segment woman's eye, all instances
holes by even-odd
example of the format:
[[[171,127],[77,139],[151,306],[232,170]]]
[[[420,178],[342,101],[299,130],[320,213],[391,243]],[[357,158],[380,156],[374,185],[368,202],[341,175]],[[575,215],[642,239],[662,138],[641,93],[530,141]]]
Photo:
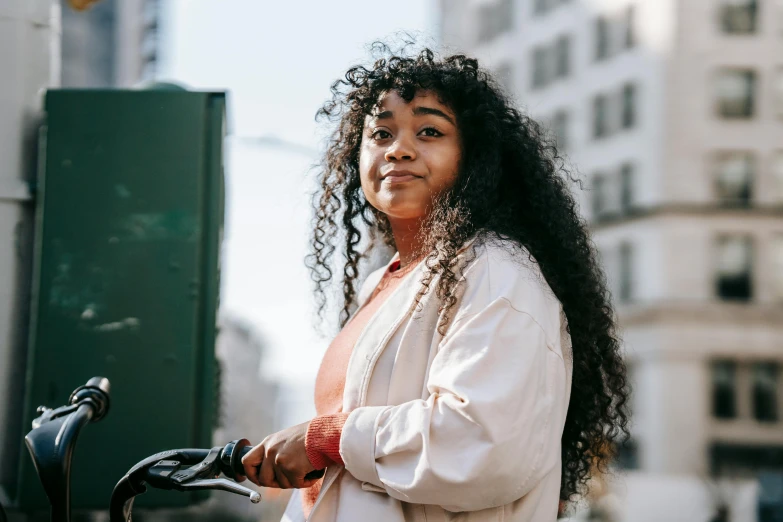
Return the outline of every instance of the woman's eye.
[[[389,135],[391,134],[384,130],[378,130],[374,132],[373,132],[371,136],[374,139],[378,139],[378,136],[381,134],[385,134],[391,136]],[[385,139],[384,135],[379,138],[381,139]]]
[[[426,128],[421,131],[421,133],[425,133],[429,132],[432,134],[425,134],[426,136],[435,137],[443,135],[437,129],[433,128],[429,127],[431,128]]]

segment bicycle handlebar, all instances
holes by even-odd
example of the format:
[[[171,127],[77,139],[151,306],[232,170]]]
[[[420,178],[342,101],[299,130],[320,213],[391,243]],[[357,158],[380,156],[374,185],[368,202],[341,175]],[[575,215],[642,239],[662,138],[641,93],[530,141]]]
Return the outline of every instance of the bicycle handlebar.
[[[187,491],[210,489],[227,491],[249,497],[254,504],[260,501],[260,494],[238,484],[246,479],[241,459],[252,447],[247,439],[240,439],[211,449],[182,449],[165,451],[151,456],[137,463],[116,485],[111,496],[109,513],[111,522],[130,522],[134,498],[147,491],[147,485],[157,489]],[[218,478],[222,474],[228,478]]]
[[[83,426],[91,422],[97,422],[107,415],[110,403],[109,395],[110,385],[109,380],[101,377],[93,377],[85,385],[78,388],[71,394],[68,405],[53,409],[40,406],[38,411],[41,415],[32,422],[32,429],[25,437],[25,443],[31,455],[34,465],[51,505],[51,517],[53,521],[66,522],[70,521],[70,472],[73,453],[78,436]]]

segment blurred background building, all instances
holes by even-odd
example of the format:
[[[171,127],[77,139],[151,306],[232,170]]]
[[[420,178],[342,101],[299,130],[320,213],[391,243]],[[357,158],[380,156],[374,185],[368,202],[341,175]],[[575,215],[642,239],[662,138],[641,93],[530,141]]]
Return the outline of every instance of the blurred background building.
[[[259,444],[264,437],[286,427],[279,419],[277,405],[280,392],[280,384],[262,377],[262,370],[266,346],[259,332],[247,321],[228,315],[223,315],[219,321],[219,333],[216,345],[216,353],[220,369],[220,403],[218,425],[213,437],[213,445],[224,445],[232,440],[246,438],[253,444]],[[206,511],[211,512],[210,519],[233,520],[278,520],[282,514],[289,492],[267,489],[262,494],[265,500],[259,507],[236,495],[218,494],[212,496]]]
[[[61,57],[61,83],[63,87],[130,87],[141,81],[152,81],[158,70],[162,0],[106,0],[96,3],[88,11],[76,11],[70,7],[67,0],[60,0],[62,20]]]
[[[783,235],[783,2],[774,0],[440,0],[441,35],[445,45],[474,54],[500,76],[508,91],[528,113],[551,129],[571,168],[575,168],[590,185],[577,193],[603,260],[620,320],[635,392],[633,441],[622,449],[622,478],[609,486],[615,500],[603,519],[630,521],[721,520],[770,522],[783,520]]]

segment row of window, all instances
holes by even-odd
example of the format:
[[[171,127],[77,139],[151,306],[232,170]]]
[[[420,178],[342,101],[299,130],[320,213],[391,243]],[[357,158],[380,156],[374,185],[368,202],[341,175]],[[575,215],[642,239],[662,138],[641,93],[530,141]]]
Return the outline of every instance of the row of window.
[[[748,68],[725,68],[717,72],[715,84],[716,104],[715,109],[718,116],[729,119],[748,119],[753,117],[757,111],[758,105],[758,96],[759,74],[755,70]],[[773,86],[774,106],[773,111],[777,117],[783,117],[783,67],[779,67],[773,74]]]
[[[617,92],[605,92],[595,95],[592,100],[592,120],[591,135],[593,139],[604,139],[623,131],[631,130],[638,125],[637,107],[638,101],[638,89],[635,83],[627,82]],[[549,117],[541,118],[555,135],[558,147],[561,152],[567,150],[572,144],[570,129],[570,112],[566,109],[562,108],[555,111]],[[502,70],[505,79],[510,72],[507,68],[499,68],[498,73]]]
[[[712,413],[714,417],[721,419],[751,418],[760,422],[778,422],[781,417],[779,398],[780,394],[781,368],[779,363],[775,361],[738,362],[733,360],[717,360],[712,362]],[[740,399],[744,399],[748,402],[740,403]]]
[[[591,134],[594,139],[606,138],[620,131],[633,128],[637,125],[639,96],[637,84],[633,82],[625,82],[618,91],[598,93],[592,97],[592,123]],[[746,69],[725,69],[717,72],[716,85],[716,112],[719,117],[730,119],[746,119],[754,116],[758,104],[756,98],[757,72]],[[552,46],[534,49],[533,88],[542,87],[568,74],[567,57],[568,37],[559,37]],[[783,67],[779,67],[775,75],[775,114],[783,119]],[[568,144],[568,113],[563,108],[555,114],[559,128],[558,140]],[[726,169],[736,171],[743,168],[742,163],[747,161],[736,155],[725,157]],[[553,53],[559,57],[553,69],[547,68],[545,56]],[[505,75],[510,76],[510,71],[506,66]]]
[[[713,155],[711,169],[713,177],[714,195],[718,203],[724,206],[747,207],[751,206],[755,191],[754,186],[759,176],[759,164],[755,153],[747,151],[723,151]],[[630,163],[624,163],[614,172],[598,171],[593,174],[591,182],[591,207],[593,220],[598,222],[604,219],[626,214],[633,208],[633,180],[634,166]],[[769,182],[765,184],[772,203],[783,204],[783,150],[773,153],[769,168]],[[557,133],[565,131],[559,129],[557,115],[551,124]]]
[[[559,79],[568,77],[572,69],[571,63],[572,57],[572,37],[568,35],[561,35],[551,42],[535,46],[531,52],[531,89],[544,88]],[[625,50],[632,48],[636,43],[633,27],[634,6],[630,5],[620,14],[612,15],[602,15],[597,18],[595,24],[595,38],[594,57],[596,61],[606,60]]]
[[[754,243],[751,236],[743,234],[722,234],[715,239],[714,262],[713,272],[714,276],[714,294],[718,299],[726,301],[751,301],[754,296],[754,279],[753,275],[754,253]],[[629,240],[621,243],[615,248],[603,248],[599,250],[602,265],[607,275],[610,293],[621,303],[633,302],[635,296],[634,279],[635,254],[633,245]],[[783,233],[772,239],[770,254],[773,265],[769,289],[774,299],[783,303]]]
[[[633,21],[635,6],[630,4],[623,11],[599,16],[594,21],[594,56],[596,60],[604,60],[622,49],[636,46],[636,37]],[[745,35],[754,34],[759,31],[759,22],[762,17],[759,0],[720,0],[715,12],[716,18],[715,23],[722,33],[730,35]],[[486,42],[503,33],[513,29],[513,0],[500,0],[495,3],[481,6],[478,15],[479,24],[478,42]],[[572,3],[572,0],[533,0],[533,16],[540,16],[546,14],[562,5]],[[776,7],[783,12],[783,4]],[[783,14],[777,15],[783,20]]]

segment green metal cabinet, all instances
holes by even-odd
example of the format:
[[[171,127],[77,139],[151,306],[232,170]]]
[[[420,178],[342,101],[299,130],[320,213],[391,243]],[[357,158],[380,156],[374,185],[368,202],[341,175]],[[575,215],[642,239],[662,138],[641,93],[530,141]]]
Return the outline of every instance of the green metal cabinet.
[[[38,405],[65,405],[71,390],[95,375],[111,379],[111,408],[107,419],[83,429],[73,460],[72,507],[106,509],[114,483],[137,461],[160,450],[181,447],[209,447],[216,408],[216,367],[214,349],[219,288],[219,255],[223,222],[223,141],[225,133],[225,94],[179,90],[65,90],[50,90],[46,96],[46,124],[42,130],[35,260],[24,425],[27,431]],[[28,454],[22,449],[16,499],[23,510],[48,505]],[[139,506],[176,506],[191,503],[195,498],[175,492],[150,492],[138,498]]]

